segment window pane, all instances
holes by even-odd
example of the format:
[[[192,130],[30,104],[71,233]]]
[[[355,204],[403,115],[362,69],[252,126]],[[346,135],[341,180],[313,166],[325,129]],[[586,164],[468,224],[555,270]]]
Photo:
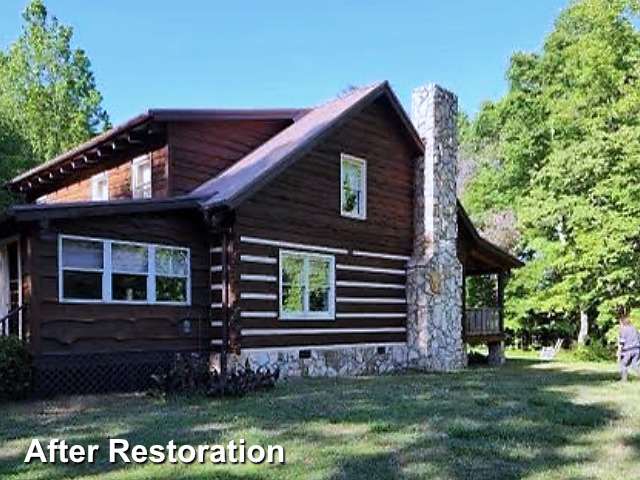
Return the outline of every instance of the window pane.
[[[103,246],[102,242],[85,240],[67,239],[62,239],[62,261],[63,267],[90,269],[103,269]]]
[[[152,173],[151,162],[147,159],[139,162],[134,162],[133,167],[133,194],[134,198],[150,198],[152,195]]]
[[[343,161],[342,166],[342,192],[343,198],[342,200],[343,212],[350,213],[361,213],[362,181],[363,179],[362,174],[363,165],[354,162]]]
[[[179,249],[157,247],[155,252],[156,272],[157,274],[168,275],[177,275],[185,277],[189,276],[188,261],[188,251]]]
[[[282,311],[287,313],[300,312],[304,312],[304,271],[304,260],[302,256],[287,254],[283,254],[281,258],[282,264]]]
[[[141,165],[141,170],[140,175],[142,184],[150,184],[151,182],[151,172],[152,172],[150,163],[145,163],[147,164]]]
[[[148,247],[144,246],[128,244],[114,243],[112,245],[112,269],[114,272],[147,273],[148,271]]]
[[[108,200],[108,185],[107,176],[101,174],[92,178],[92,200],[97,201],[101,201]]]
[[[112,298],[115,300],[138,301],[143,301],[147,299],[147,275],[112,274]]]
[[[90,272],[63,271],[63,298],[68,299],[85,299],[102,300],[102,273]]]
[[[156,277],[156,301],[177,302],[187,302],[187,278],[165,277]]]
[[[310,312],[329,312],[331,276],[331,261],[326,258],[312,256],[309,259],[309,308]]]

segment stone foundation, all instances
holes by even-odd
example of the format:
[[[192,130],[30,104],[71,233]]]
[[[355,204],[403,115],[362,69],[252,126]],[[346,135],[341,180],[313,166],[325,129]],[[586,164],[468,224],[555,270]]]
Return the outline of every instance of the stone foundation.
[[[252,369],[267,368],[273,370],[279,367],[282,377],[329,377],[382,374],[405,369],[407,365],[408,350],[405,344],[395,344],[393,345],[365,345],[322,347],[306,347],[264,350],[253,350],[245,351],[238,355],[231,355],[229,361],[230,370],[245,366],[247,359]]]

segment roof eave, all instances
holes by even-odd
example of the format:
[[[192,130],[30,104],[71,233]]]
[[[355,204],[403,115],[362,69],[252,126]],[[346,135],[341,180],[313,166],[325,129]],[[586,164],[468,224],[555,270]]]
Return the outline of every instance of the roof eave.
[[[524,263],[508,252],[491,242],[481,237],[460,201],[457,201],[458,218],[462,220],[463,225],[471,236],[472,241],[479,247],[488,251],[500,259],[501,264],[510,269],[515,268],[519,268],[525,265]]]
[[[9,185],[14,185],[40,173],[44,172],[51,168],[80,155],[99,146],[102,143],[118,135],[151,119],[151,114],[147,111],[115,127],[100,134],[68,151],[54,158],[15,177],[8,182]]]
[[[127,200],[103,202],[84,202],[62,203],[39,204],[19,205],[9,208],[8,214],[16,218],[17,222],[27,222],[45,219],[53,219],[76,218],[106,216],[120,214],[163,212],[194,209],[200,209],[201,205],[197,198],[185,196],[185,197],[162,199]]]

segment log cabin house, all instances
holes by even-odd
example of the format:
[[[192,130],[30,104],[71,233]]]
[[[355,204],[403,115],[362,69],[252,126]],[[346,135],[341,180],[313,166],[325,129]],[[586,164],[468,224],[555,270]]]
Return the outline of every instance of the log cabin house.
[[[465,366],[464,344],[488,343],[493,356],[500,358],[503,329],[501,309],[464,312],[464,277],[479,274],[497,274],[500,296],[504,275],[521,262],[479,236],[455,195],[456,159],[455,124],[456,96],[431,83],[413,93],[413,124],[386,81],[344,93],[331,101],[312,108],[248,110],[152,109],[13,179],[7,186],[23,200],[0,217],[0,327],[4,335],[17,335],[27,341],[33,357],[35,390],[44,393],[146,388],[151,373],[180,352],[208,355],[219,368],[234,368],[238,363],[281,368],[284,375],[334,375],[372,373],[410,367],[439,371]]]

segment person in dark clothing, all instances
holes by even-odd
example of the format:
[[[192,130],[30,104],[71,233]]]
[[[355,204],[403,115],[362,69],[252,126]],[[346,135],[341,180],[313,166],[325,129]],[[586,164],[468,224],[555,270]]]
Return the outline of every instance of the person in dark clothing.
[[[631,323],[627,314],[623,314],[620,318],[620,330],[618,340],[618,359],[621,378],[621,381],[626,381],[628,367],[631,366],[637,376],[640,376],[639,366],[640,360],[640,336],[636,327]]]

